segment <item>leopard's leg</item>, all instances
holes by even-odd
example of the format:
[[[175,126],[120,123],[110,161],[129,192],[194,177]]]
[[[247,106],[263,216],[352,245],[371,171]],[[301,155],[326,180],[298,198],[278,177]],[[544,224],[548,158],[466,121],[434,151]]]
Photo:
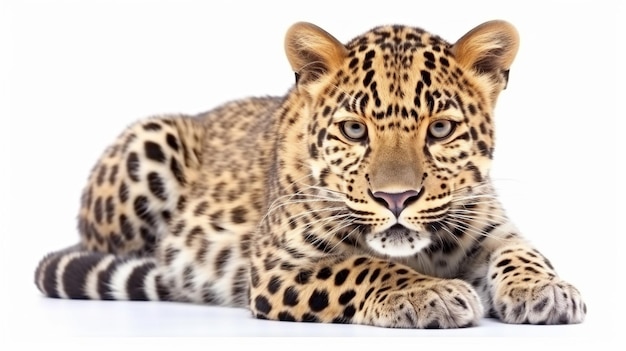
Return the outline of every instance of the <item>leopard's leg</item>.
[[[249,262],[248,257],[250,238],[256,226],[252,209],[248,212],[246,218],[232,218],[237,212],[237,205],[234,200],[230,207],[215,200],[212,195],[216,190],[208,187],[203,187],[185,195],[184,200],[178,203],[178,210],[169,225],[169,235],[163,238],[157,249],[156,256],[161,268],[162,282],[173,300],[225,306],[245,307],[248,301]],[[212,180],[220,184],[220,178],[230,176],[226,173]]]
[[[79,230],[82,246],[89,250],[125,254],[151,254],[154,250],[157,239],[163,236],[168,222],[176,208],[177,201],[188,185],[196,179],[199,164],[200,142],[202,130],[195,119],[181,116],[146,119],[133,124],[122,133],[114,144],[107,149],[93,169],[83,193],[79,215]]]
[[[584,320],[586,313],[586,306],[579,292],[574,286],[558,277],[551,263],[537,250],[522,240],[502,245],[489,256],[486,285],[492,301],[491,313],[503,321],[510,323],[552,324],[562,324],[579,323]]]
[[[197,176],[202,136],[202,130],[195,119],[181,116],[170,116],[142,120],[128,127],[112,146],[108,148],[93,169],[83,195],[79,218],[80,243],[70,248],[49,254],[40,263],[35,274],[35,283],[44,294],[54,297],[102,299],[165,299],[157,280],[158,263],[154,257],[155,247],[163,236],[180,198]]]
[[[269,256],[253,255],[251,271],[251,296],[250,305],[253,315],[259,318],[290,321],[349,323],[401,328],[452,328],[476,325],[483,314],[483,309],[477,294],[468,283],[457,279],[446,280],[420,274],[406,266],[367,256],[358,256],[340,259],[323,259],[316,263],[273,259]]]

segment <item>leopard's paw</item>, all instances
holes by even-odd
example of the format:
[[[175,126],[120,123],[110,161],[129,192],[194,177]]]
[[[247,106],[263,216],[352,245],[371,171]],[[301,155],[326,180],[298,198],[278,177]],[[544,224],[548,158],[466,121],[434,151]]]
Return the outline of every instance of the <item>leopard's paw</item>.
[[[551,280],[545,279],[533,280],[499,288],[494,297],[494,311],[502,321],[509,323],[554,324],[573,324],[580,323],[584,320],[586,313],[586,307],[578,290],[570,284],[564,281],[556,279]]]
[[[438,280],[426,286],[409,288],[405,290],[393,292],[376,298],[377,303],[373,314],[376,318],[372,319],[371,324],[387,327],[404,328],[455,328],[472,326],[477,324],[479,319],[483,316],[483,308],[476,292],[470,285],[463,281],[455,279],[453,280]]]

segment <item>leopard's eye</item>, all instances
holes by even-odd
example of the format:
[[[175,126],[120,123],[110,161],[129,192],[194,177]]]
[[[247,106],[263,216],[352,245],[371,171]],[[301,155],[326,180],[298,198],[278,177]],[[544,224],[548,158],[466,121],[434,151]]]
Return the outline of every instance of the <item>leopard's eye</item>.
[[[451,134],[454,130],[455,126],[454,122],[447,120],[438,120],[433,122],[429,125],[428,132],[429,136],[434,139],[441,139],[445,138]]]
[[[367,129],[365,124],[359,122],[353,121],[345,121],[340,124],[340,128],[344,136],[351,140],[356,141],[361,141],[367,137]]]

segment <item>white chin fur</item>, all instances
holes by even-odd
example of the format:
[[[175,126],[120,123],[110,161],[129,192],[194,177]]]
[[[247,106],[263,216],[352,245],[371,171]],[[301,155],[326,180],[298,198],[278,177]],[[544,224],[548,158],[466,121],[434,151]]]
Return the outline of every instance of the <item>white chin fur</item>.
[[[370,248],[381,254],[392,257],[400,257],[413,255],[419,252],[430,244],[431,240],[428,238],[421,238],[416,232],[408,231],[404,233],[396,233],[390,234],[386,232],[378,233],[371,233],[366,237],[366,241]]]

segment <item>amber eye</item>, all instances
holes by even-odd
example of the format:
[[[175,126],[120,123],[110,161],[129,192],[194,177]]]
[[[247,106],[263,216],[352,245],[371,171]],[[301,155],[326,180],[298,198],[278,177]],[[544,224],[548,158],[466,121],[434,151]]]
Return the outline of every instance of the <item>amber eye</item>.
[[[438,139],[442,139],[450,135],[453,131],[455,126],[454,122],[447,120],[437,120],[430,124],[428,129],[428,133],[431,138]]]
[[[365,124],[359,122],[353,121],[345,121],[340,124],[341,130],[345,137],[354,141],[359,141],[365,139],[367,136],[367,129]]]

